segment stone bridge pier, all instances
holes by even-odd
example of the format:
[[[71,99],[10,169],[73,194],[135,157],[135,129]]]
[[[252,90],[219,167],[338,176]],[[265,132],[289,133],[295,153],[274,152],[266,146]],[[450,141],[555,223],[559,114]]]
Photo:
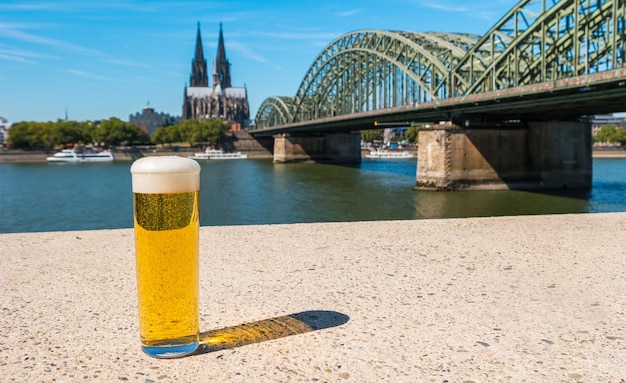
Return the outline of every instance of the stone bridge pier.
[[[312,161],[317,162],[348,163],[357,163],[361,161],[361,155],[360,148],[361,136],[357,133],[328,133],[324,134],[303,136],[288,134],[280,134],[274,136],[274,151],[273,160],[275,163],[298,162]]]
[[[513,123],[496,123],[473,126],[468,122],[462,126],[449,122],[427,127],[419,131],[418,144],[418,160],[416,180],[416,190],[476,190],[499,189],[547,189],[590,188],[592,180],[592,155],[591,130],[588,123],[579,121],[521,121]]]

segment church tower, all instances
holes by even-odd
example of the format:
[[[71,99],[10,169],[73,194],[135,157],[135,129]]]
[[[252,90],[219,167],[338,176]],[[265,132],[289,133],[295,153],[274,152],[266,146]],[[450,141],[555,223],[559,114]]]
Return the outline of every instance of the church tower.
[[[189,87],[207,87],[208,85],[207,64],[204,56],[200,28],[200,23],[198,22],[196,42],[194,59],[192,61],[192,72],[190,77]]]
[[[222,29],[222,25],[220,22],[220,26],[218,44],[217,55],[214,62],[213,85],[215,88],[219,85],[222,89],[231,87],[230,68],[230,64],[226,58],[223,35]]]
[[[213,83],[209,87],[206,61],[204,56],[199,22],[198,24],[195,49],[189,84],[184,87],[184,98],[182,112],[183,119],[196,119],[201,121],[207,119],[221,119],[230,124],[232,130],[238,130],[250,123],[247,89],[243,87],[233,87],[231,83],[230,64],[226,57],[222,26],[220,22],[217,54],[215,58],[212,79]]]

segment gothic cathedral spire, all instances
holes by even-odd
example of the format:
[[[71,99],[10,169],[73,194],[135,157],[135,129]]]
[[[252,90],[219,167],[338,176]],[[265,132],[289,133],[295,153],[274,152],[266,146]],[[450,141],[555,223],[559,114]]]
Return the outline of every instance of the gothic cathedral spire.
[[[196,42],[195,53],[194,57],[192,61],[192,72],[190,76],[190,87],[208,87],[207,63],[204,57],[202,43],[200,28],[200,24],[198,21]]]
[[[249,105],[247,97],[247,89],[243,87],[231,87],[230,64],[226,56],[222,26],[220,22],[217,54],[214,60],[214,66],[212,74],[213,83],[209,88],[206,62],[204,56],[199,22],[198,24],[195,52],[192,62],[192,71],[190,77],[189,86],[185,85],[182,113],[183,119],[195,119],[201,121],[207,119],[219,119],[230,122],[232,128],[236,130],[249,123]]]
[[[213,86],[215,87],[219,85],[223,89],[231,87],[230,68],[230,64],[226,57],[222,28],[222,24],[220,22],[220,27],[218,44],[217,55],[215,59],[214,65],[213,80]]]

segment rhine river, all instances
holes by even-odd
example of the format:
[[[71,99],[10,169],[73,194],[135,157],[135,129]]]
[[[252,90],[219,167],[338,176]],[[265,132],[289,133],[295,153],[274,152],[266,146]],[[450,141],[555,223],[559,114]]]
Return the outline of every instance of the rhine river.
[[[412,190],[415,183],[416,160],[384,161],[363,159],[362,163],[353,167],[318,164],[273,164],[271,160],[201,161],[201,205],[200,222],[202,226],[299,223],[314,222],[397,220],[513,215],[612,212],[626,212],[626,159],[593,159],[593,185],[591,190],[553,192],[499,191],[426,192]],[[24,164],[0,163],[0,233],[131,228],[133,224],[130,162],[117,162],[102,164]]]

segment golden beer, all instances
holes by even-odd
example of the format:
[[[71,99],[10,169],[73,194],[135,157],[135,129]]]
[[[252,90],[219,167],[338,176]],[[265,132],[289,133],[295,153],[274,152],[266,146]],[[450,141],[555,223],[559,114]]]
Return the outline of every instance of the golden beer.
[[[171,358],[183,356],[195,351],[199,343],[199,190],[199,166],[196,161],[180,157],[147,157],[134,162],[132,168],[135,241],[140,335],[143,351],[152,357]]]

